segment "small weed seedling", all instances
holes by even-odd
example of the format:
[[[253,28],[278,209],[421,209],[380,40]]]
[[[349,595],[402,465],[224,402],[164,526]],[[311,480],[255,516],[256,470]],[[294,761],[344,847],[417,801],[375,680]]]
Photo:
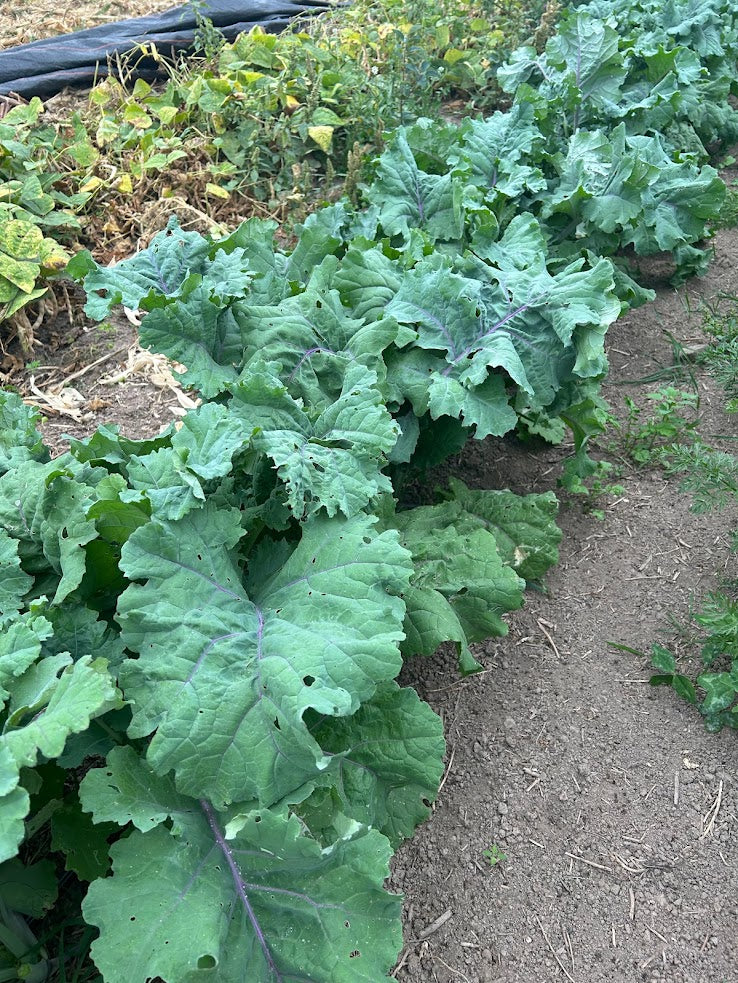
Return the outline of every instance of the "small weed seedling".
[[[496,843],[492,843],[488,848],[483,851],[483,857],[492,868],[507,859],[507,856]]]

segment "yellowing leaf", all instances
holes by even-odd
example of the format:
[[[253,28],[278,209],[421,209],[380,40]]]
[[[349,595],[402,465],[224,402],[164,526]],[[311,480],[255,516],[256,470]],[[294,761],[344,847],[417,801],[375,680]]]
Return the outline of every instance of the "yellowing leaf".
[[[162,105],[154,108],[154,112],[161,122],[166,125],[170,124],[176,116],[179,110],[174,106]]]
[[[117,190],[124,194],[131,194],[133,189],[131,175],[126,173],[120,179],[117,185]]]
[[[7,280],[0,273],[0,311],[3,317],[8,316],[5,308],[20,294],[27,296]]]
[[[212,92],[221,95],[230,95],[233,88],[233,83],[231,79],[227,77],[216,78],[208,79],[206,83],[207,88]]]
[[[317,106],[312,116],[311,123],[314,126],[329,126],[334,127],[344,125],[344,120],[340,118],[337,114],[327,107],[323,106]]]
[[[209,182],[206,185],[206,193],[210,196],[228,200],[230,196],[228,191],[220,186]]]
[[[108,104],[112,96],[108,86],[107,87],[103,82],[92,90],[89,97],[92,103],[99,106],[104,106]]]
[[[126,106],[123,115],[124,120],[131,123],[136,129],[147,129],[151,127],[153,122],[152,118],[142,107],[134,103]]]
[[[43,243],[43,235],[37,226],[20,220],[10,220],[0,230],[0,275],[26,294],[32,291],[40,271],[39,261]]]
[[[41,248],[39,259],[40,266],[43,273],[51,272],[61,270],[66,266],[69,261],[70,257],[69,253],[60,245],[50,238],[44,238]]]
[[[90,178],[80,186],[79,191],[83,193],[91,193],[99,189],[104,183],[100,177],[94,176]]]
[[[449,64],[453,65],[467,57],[467,53],[455,48],[449,48],[444,55],[444,61]]]
[[[95,140],[98,146],[102,147],[118,138],[119,132],[119,125],[112,119],[106,116],[100,122],[97,128],[95,136]]]
[[[37,288],[28,293],[18,290],[11,285],[0,276],[0,320],[11,317],[19,310],[27,304],[43,296],[47,291],[46,287]]]
[[[318,126],[312,126],[308,128],[308,135],[327,155],[331,152],[334,127],[326,125],[320,125]]]

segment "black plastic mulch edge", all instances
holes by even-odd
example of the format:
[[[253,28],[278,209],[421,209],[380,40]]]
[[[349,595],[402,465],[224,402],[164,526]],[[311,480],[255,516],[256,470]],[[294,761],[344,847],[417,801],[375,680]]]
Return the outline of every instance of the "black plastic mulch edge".
[[[287,29],[296,17],[327,10],[331,5],[327,0],[206,0],[196,9],[189,3],[151,16],[129,19],[0,51],[0,95],[15,93],[26,99],[37,96],[45,100],[68,86],[89,86],[109,73],[108,60],[135,52],[144,44],[153,44],[164,58],[171,58],[193,46],[200,18],[208,18],[227,40],[234,40],[239,34],[258,25],[272,34]],[[162,68],[153,58],[143,56],[129,66],[133,77],[154,78]]]

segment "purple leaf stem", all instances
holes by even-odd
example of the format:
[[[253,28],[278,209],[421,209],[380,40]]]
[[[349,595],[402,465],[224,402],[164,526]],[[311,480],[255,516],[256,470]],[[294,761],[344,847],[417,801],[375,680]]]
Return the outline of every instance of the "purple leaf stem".
[[[332,355],[336,355],[336,352],[324,345],[319,345],[307,350],[297,363],[295,367],[289,375],[288,378],[288,382],[292,381],[299,368],[314,354],[321,352]]]
[[[270,949],[246,892],[244,882],[232,853],[218,824],[214,811],[209,802],[201,798],[199,802],[215,839],[228,864],[238,895],[250,921],[263,952],[268,967],[277,983],[284,983],[284,978],[277,967]]]
[[[419,180],[417,176],[414,179],[414,185],[416,201],[420,223],[424,222],[425,218],[424,207]]]
[[[460,360],[470,354],[479,347],[481,342],[492,335],[515,317],[533,307],[537,306],[546,295],[542,295],[529,301],[515,309],[509,312],[500,320],[478,337],[473,345],[469,346],[457,355],[455,355],[451,364],[444,368],[442,375],[448,376]]]
[[[414,304],[410,302],[420,314],[424,316],[435,325],[446,340],[450,356],[456,357],[456,350],[454,341],[449,330],[443,322],[429,311],[423,308],[418,304]]]

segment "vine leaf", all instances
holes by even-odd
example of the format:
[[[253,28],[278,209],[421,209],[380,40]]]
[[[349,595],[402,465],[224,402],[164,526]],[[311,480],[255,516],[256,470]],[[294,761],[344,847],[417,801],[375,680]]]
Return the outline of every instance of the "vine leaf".
[[[411,229],[422,228],[434,239],[455,240],[461,237],[464,226],[464,216],[462,207],[463,185],[449,173],[443,175],[427,174],[418,167],[403,128],[396,131],[393,145],[379,158],[376,177],[365,193],[370,203],[379,206],[379,219],[384,232],[389,236],[400,234],[409,239]]]
[[[107,757],[107,767],[91,769],[80,784],[80,801],[84,810],[93,814],[94,823],[115,822],[123,826],[130,821],[140,832],[147,832],[171,818],[173,831],[177,836],[182,829],[182,817],[191,817],[198,809],[196,800],[178,794],[171,776],[157,776],[146,762],[141,759],[131,746],[112,748]]]
[[[524,582],[501,556],[494,535],[470,518],[456,502],[447,502],[434,506],[422,506],[400,512],[392,518],[391,525],[398,529],[401,542],[412,554],[414,567],[411,588],[405,595],[407,607],[403,655],[430,654],[444,641],[452,640],[457,643],[462,671],[469,672],[480,668],[468,648],[469,643],[507,633],[507,626],[501,615],[522,606]]]
[[[84,278],[87,295],[86,313],[92,318],[103,319],[117,303],[135,310],[140,307],[147,310],[182,296],[197,283],[208,259],[209,241],[196,232],[182,230],[173,218],[166,229],[155,236],[149,248],[111,267],[101,267],[86,250],[78,253],[66,268],[69,275],[78,279]]]
[[[44,586],[45,593],[53,593],[52,604],[59,604],[81,584],[86,568],[86,554],[83,548],[98,536],[95,522],[88,518],[88,512],[97,497],[95,486],[105,475],[104,471],[77,462],[66,453],[48,464],[26,461],[21,467],[12,469],[0,478],[0,526],[19,542],[18,551],[24,570],[34,576],[54,574]]]
[[[180,518],[205,500],[207,482],[230,473],[233,457],[243,442],[242,428],[223,406],[213,403],[207,403],[184,416],[181,428],[172,435],[170,447],[158,448],[141,456],[132,456],[128,465],[129,483],[137,492],[145,494],[157,516],[169,519]],[[135,500],[133,494],[126,492],[122,497],[123,501]]]
[[[500,554],[519,576],[528,581],[539,581],[549,568],[557,563],[559,558],[558,548],[562,534],[555,521],[558,510],[558,502],[554,493],[518,495],[508,490],[472,490],[457,478],[449,478],[450,496],[463,507],[464,525],[480,524],[494,535]]]

